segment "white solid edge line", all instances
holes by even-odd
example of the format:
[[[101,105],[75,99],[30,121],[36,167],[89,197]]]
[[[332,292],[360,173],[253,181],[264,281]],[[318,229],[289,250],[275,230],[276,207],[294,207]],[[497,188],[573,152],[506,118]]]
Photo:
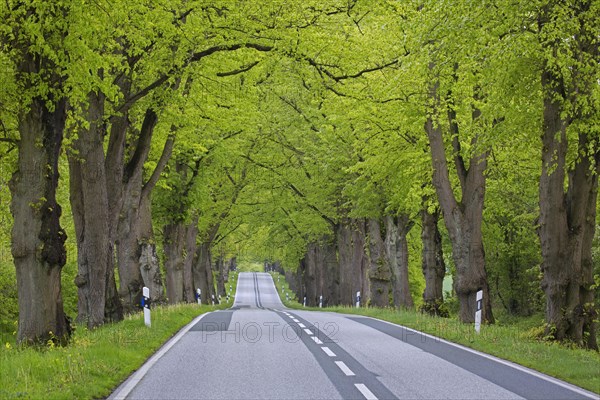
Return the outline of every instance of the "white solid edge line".
[[[321,347],[322,350],[330,357],[336,357],[336,354],[328,347]]]
[[[587,397],[591,399],[598,400],[599,396],[592,392],[540,372],[520,365],[507,360],[502,359],[495,356],[472,349],[420,331],[401,325],[369,316],[362,316],[360,317],[368,318],[386,323],[397,327],[401,327],[407,330],[444,343],[449,345],[483,357],[537,377],[544,380],[548,381]]]
[[[335,361],[335,363],[342,371],[346,376],[355,376],[354,372],[348,368],[348,366],[342,361]]]
[[[319,345],[323,344],[323,343],[320,339],[315,336],[312,337],[312,338],[315,343]]]
[[[304,329],[305,332],[309,335],[313,335],[312,331],[311,331],[308,329]]]
[[[361,383],[356,383],[355,386],[363,395],[367,400],[378,400],[378,399],[367,387],[367,386]]]
[[[173,347],[188,331],[205,316],[211,312],[207,312],[197,317],[182,329],[146,361],[143,365],[126,380],[122,389],[117,388],[117,391],[109,396],[109,399],[122,400],[126,398],[135,387],[144,377],[151,367],[153,367],[163,355]]]

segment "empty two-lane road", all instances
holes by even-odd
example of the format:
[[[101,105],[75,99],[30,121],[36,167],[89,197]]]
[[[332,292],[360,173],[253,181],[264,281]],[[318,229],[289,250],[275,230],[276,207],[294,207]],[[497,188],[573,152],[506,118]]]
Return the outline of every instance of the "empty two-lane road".
[[[396,325],[365,317],[347,316],[335,313],[288,310],[281,303],[270,275],[265,273],[240,273],[235,301],[232,309],[205,314],[189,325],[114,392],[111,398],[148,399],[456,399],[598,399],[592,393],[526,369]]]

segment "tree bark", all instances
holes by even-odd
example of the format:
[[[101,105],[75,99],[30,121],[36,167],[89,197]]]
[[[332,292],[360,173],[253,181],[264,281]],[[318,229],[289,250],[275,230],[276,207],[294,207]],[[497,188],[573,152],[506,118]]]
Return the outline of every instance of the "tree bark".
[[[320,296],[323,296],[323,306],[329,305],[338,304],[339,300],[339,281],[340,273],[336,253],[336,247],[329,237],[325,237],[317,242],[312,242],[308,244],[306,254],[304,258],[301,262],[300,268],[302,279],[302,289],[298,295],[299,302],[302,302],[306,294],[308,306],[318,306],[320,301]]]
[[[211,250],[212,242],[201,242],[198,246],[196,253],[196,257],[193,270],[194,283],[194,287],[201,289],[202,295],[202,300],[203,304],[210,304],[212,297],[215,293],[214,284],[212,273],[212,259]]]
[[[306,254],[303,261],[303,278],[304,294],[307,299],[307,306],[314,307],[318,304],[318,281],[317,277],[319,260],[318,248],[318,244],[314,242],[308,243]]]
[[[563,117],[565,111],[563,106],[567,90],[562,79],[553,72],[552,67],[546,65],[542,77],[544,93],[542,172],[539,185],[540,201],[540,224],[539,231],[542,253],[542,287],[546,295],[546,335],[559,340],[568,340],[588,348],[597,349],[595,320],[597,316],[594,301],[593,284],[592,243],[595,227],[598,180],[597,175],[600,171],[600,152],[597,139],[591,139],[585,132],[578,135],[578,157],[573,168],[568,174],[568,185],[565,193],[566,161],[569,144],[567,134],[569,123]]]
[[[17,342],[30,344],[43,343],[51,339],[64,343],[70,335],[70,327],[64,313],[61,289],[61,271],[66,261],[66,250],[64,246],[66,235],[60,224],[61,208],[56,199],[56,191],[59,179],[58,162],[63,135],[66,115],[66,105],[64,100],[55,101],[53,111],[48,110],[44,99],[34,98],[27,111],[19,117],[18,169],[13,175],[10,183],[11,195],[11,210],[14,220],[11,249],[16,269],[19,315]],[[26,72],[35,72],[34,56],[27,54],[21,68]]]
[[[103,131],[104,96],[101,94],[89,93],[86,119],[89,123],[89,129],[80,131],[73,145],[74,151],[69,154],[70,180],[70,196],[77,239],[78,255],[78,274],[74,282],[78,288],[78,322],[87,324],[90,329],[101,325],[105,322],[122,320],[123,316],[121,304],[117,294],[114,273],[113,245],[110,239],[109,204],[106,189],[106,178],[104,166]]]
[[[165,255],[166,286],[167,292],[167,299],[169,304],[181,303],[184,299],[184,289],[183,285],[184,279],[184,253],[186,234],[185,225],[181,222],[175,222],[165,226],[163,230],[164,234],[164,242],[163,247]]]
[[[119,294],[126,312],[130,313],[139,310],[142,293],[142,289],[144,285],[140,266],[141,246],[142,246],[138,223],[138,219],[142,217],[141,203],[142,175],[137,174],[125,185],[122,196],[122,206],[118,222],[116,237],[117,262],[119,274]],[[153,261],[151,248],[146,248],[146,260],[151,266]],[[156,293],[150,292],[150,297],[154,303]],[[143,217],[147,218],[152,216],[144,215]]]
[[[340,272],[339,263],[337,257],[337,247],[335,241],[335,237],[331,238],[328,238],[323,245],[324,280],[323,285],[324,306],[331,306],[339,304],[339,288]]]
[[[108,148],[116,154],[107,153],[107,157],[120,162],[120,171],[115,171],[113,165],[109,168],[122,179],[118,182],[113,181],[112,177],[107,177],[108,192],[114,195],[119,208],[111,210],[118,214],[116,219],[111,216],[111,221],[117,225],[111,231],[111,239],[116,243],[120,286],[119,295],[127,312],[133,312],[139,308],[144,283],[140,266],[140,257],[143,251],[151,250],[146,246],[154,241],[153,231],[151,226],[150,193],[153,187],[145,189],[143,181],[143,166],[149,154],[150,144],[158,118],[154,111],[147,108],[134,152],[129,161],[125,165],[123,150],[119,144],[124,133],[119,130],[128,124],[118,118],[115,122],[117,125],[111,135]],[[160,297],[161,293],[151,293],[151,300],[160,301],[155,295]],[[152,257],[146,257],[146,261],[153,261]],[[153,268],[154,264],[145,264]],[[142,212],[149,213],[141,216]],[[143,210],[142,205],[148,208]]]
[[[368,238],[369,260],[368,276],[369,280],[371,305],[378,307],[385,307],[390,305],[390,298],[392,274],[390,267],[390,261],[386,253],[386,247],[382,238],[381,231],[381,225],[379,221],[375,219],[370,219],[367,224],[368,226]]]
[[[458,148],[458,128],[451,109],[448,113],[455,147],[455,159],[462,197],[460,202],[456,199],[451,185],[442,131],[439,123],[430,114],[424,126],[429,140],[433,171],[433,181],[452,245],[456,274],[454,281],[454,288],[459,300],[459,319],[466,323],[474,322],[476,307],[476,292],[483,290],[482,322],[494,323],[485,263],[483,241],[481,230],[485,190],[485,172],[487,165],[487,152],[480,152],[473,155],[469,161],[469,168],[467,169]],[[430,97],[435,104],[433,114],[439,110],[438,83],[432,85]],[[475,137],[472,144],[475,149],[477,142]],[[478,112],[474,112],[473,119],[478,117]]]
[[[226,297],[227,293],[225,286],[225,276],[227,268],[227,264],[225,261],[224,255],[220,254],[218,258],[217,257],[216,267],[218,275],[217,276],[217,292],[218,296]]]
[[[431,213],[427,210],[426,204],[421,211],[422,231],[421,230],[422,248],[422,268],[425,281],[425,289],[423,295],[424,304],[422,309],[432,315],[441,316],[448,316],[446,312],[441,309],[443,302],[443,282],[446,270],[445,264],[443,259],[442,244],[442,239],[437,225],[439,218],[439,210],[437,209]]]
[[[160,158],[155,168],[147,182],[143,183],[143,162],[138,162],[136,167],[132,169],[122,191],[122,206],[118,222],[117,235],[117,263],[119,268],[120,288],[119,292],[125,308],[129,313],[138,310],[142,293],[142,286],[149,287],[152,301],[156,304],[164,301],[162,277],[158,260],[152,223],[151,200],[151,194],[172,153],[174,138],[169,136],[166,141]],[[145,151],[142,158],[144,162],[147,158],[148,151]],[[145,147],[149,151],[149,142]]]
[[[197,245],[196,242],[198,234],[198,217],[192,218],[192,222],[185,227],[185,242],[184,253],[183,276],[183,300],[188,303],[192,303],[195,302],[195,293],[193,277],[193,269],[194,259],[196,252]]]
[[[357,220],[345,219],[336,227],[340,279],[339,282],[340,304],[345,305],[354,305],[356,300],[356,292],[360,290],[363,304],[364,305],[369,297],[367,292],[365,283],[366,271],[368,264],[365,252],[365,232],[364,221]]]
[[[386,255],[389,261],[392,273],[393,295],[394,306],[410,309],[414,307],[413,299],[410,291],[408,267],[409,267],[409,260],[407,234],[414,225],[414,223],[408,215],[403,214],[397,217],[389,216],[385,216],[386,236],[385,241]]]

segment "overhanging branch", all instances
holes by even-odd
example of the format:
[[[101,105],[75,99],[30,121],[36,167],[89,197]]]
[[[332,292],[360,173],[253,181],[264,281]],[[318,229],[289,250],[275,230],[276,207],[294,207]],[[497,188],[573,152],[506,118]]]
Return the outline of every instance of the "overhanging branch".
[[[145,96],[163,84],[171,77],[175,74],[181,71],[182,68],[187,66],[192,63],[202,60],[204,58],[219,52],[228,51],[235,51],[244,48],[253,49],[257,51],[266,52],[272,51],[274,47],[255,43],[238,43],[240,44],[214,46],[199,52],[192,53],[186,63],[182,66],[173,68],[159,77],[154,81],[125,100],[121,106],[115,111],[118,112],[127,109],[137,101]]]

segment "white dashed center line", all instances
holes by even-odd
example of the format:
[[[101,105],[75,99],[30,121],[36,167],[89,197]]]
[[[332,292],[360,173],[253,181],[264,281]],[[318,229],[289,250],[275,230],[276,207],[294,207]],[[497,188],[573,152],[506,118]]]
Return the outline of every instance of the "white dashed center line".
[[[335,361],[336,364],[342,371],[346,376],[355,376],[354,372],[351,371],[343,361]]]
[[[313,335],[313,333],[308,329],[304,329],[305,332],[309,335]]]
[[[336,357],[336,354],[327,347],[322,347],[321,349],[330,357]]]
[[[315,343],[319,345],[323,344],[323,342],[318,338],[314,336],[312,338]]]
[[[307,327],[303,324],[298,322],[298,326],[301,328],[305,328]]]
[[[378,399],[364,384],[360,383],[361,384],[355,384],[355,386],[363,395],[367,400],[378,400]]]

